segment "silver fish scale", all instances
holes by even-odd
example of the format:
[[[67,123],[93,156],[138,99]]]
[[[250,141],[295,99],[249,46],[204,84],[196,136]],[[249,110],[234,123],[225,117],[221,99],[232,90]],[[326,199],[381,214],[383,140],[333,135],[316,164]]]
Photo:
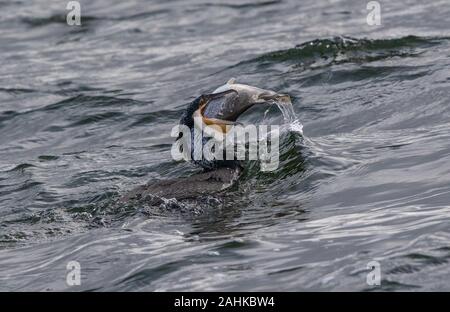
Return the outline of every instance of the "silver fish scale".
[[[234,111],[234,107],[239,101],[239,95],[235,93],[231,93],[223,96],[219,98],[211,100],[207,105],[205,109],[203,114],[205,117],[212,118],[227,119],[228,116],[232,115]]]

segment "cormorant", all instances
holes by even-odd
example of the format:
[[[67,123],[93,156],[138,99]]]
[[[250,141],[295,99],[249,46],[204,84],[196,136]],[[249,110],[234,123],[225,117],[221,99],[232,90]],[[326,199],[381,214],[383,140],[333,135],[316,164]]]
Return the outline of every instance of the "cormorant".
[[[238,177],[241,170],[240,161],[233,159],[228,161],[224,156],[223,160],[208,160],[203,157],[196,159],[195,155],[195,127],[199,128],[213,136],[217,134],[225,134],[229,126],[238,124],[237,120],[246,110],[255,105],[275,101],[289,96],[271,91],[243,84],[238,84],[233,77],[224,85],[218,88],[209,94],[202,94],[189,104],[180,119],[180,125],[188,127],[191,145],[189,151],[182,151],[189,153],[191,161],[204,169],[203,172],[189,177],[152,182],[146,185],[137,188],[126,195],[125,199],[141,198],[149,195],[158,197],[179,199],[194,198],[200,195],[215,193],[229,187]],[[198,148],[202,148],[212,137],[205,137],[199,132],[202,136]],[[176,141],[179,147],[182,146],[183,135],[180,133]]]

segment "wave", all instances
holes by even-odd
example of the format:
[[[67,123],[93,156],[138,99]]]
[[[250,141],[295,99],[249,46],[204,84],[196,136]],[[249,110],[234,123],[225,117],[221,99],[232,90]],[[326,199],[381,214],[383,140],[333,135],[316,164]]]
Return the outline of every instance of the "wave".
[[[238,67],[245,64],[249,64],[268,65],[276,63],[288,63],[293,64],[297,67],[321,67],[336,64],[353,62],[354,63],[364,63],[396,57],[413,57],[419,55],[428,48],[442,43],[450,39],[446,37],[439,37],[429,38],[414,36],[408,36],[399,38],[387,39],[360,39],[343,36],[340,37],[317,39],[297,45],[293,48],[275,51],[264,54],[252,59],[241,62],[231,67]]]

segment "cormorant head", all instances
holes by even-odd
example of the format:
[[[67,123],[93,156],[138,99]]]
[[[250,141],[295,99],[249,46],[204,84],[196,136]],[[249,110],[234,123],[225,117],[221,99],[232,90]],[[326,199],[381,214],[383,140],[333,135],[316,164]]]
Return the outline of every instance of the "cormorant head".
[[[197,125],[196,123],[201,122],[201,128],[204,129],[209,127],[222,133],[226,133],[229,126],[237,124],[236,120],[247,110],[254,105],[268,103],[275,101],[288,96],[271,91],[247,85],[235,83],[235,79],[230,79],[226,84],[218,88],[210,94],[203,94],[190,103],[181,118],[180,124],[188,126],[192,132]],[[236,167],[236,161],[223,160],[211,161],[203,161],[193,161],[206,169],[221,167]],[[177,140],[179,140],[182,136],[181,132]]]
[[[190,103],[189,103],[180,120],[180,124],[186,125],[193,130],[194,124],[194,117],[202,117],[206,108],[212,107],[220,112],[221,108],[220,103],[222,101],[232,101],[237,94],[234,90],[228,90],[223,92],[217,93],[207,94],[203,94],[195,99]],[[225,123],[227,121],[225,117],[224,119]],[[229,119],[232,116],[228,116]],[[231,119],[228,121],[232,121]]]

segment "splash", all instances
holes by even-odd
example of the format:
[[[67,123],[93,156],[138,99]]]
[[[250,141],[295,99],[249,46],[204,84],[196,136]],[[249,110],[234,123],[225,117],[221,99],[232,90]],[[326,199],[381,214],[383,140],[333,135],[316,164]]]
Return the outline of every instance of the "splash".
[[[275,101],[272,103],[276,104],[282,113],[284,120],[285,123],[289,126],[289,130],[293,132],[296,132],[302,135],[303,133],[303,126],[297,116],[294,110],[291,99],[288,95],[282,95]]]

